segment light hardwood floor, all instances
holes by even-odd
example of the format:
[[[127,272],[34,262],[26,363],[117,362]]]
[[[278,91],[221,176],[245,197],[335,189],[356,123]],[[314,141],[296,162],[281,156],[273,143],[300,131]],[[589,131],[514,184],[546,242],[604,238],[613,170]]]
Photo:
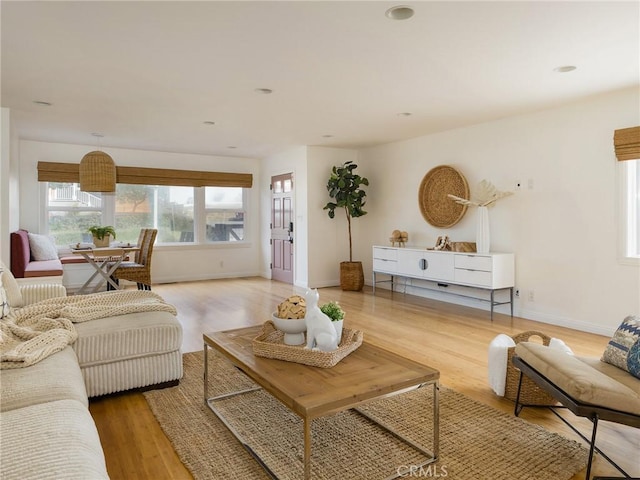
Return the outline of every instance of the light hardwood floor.
[[[512,334],[530,330],[537,330],[565,341],[577,355],[600,357],[608,341],[605,337],[500,314],[496,314],[492,323],[487,311],[474,309],[378,289],[374,297],[369,287],[362,292],[343,292],[338,288],[319,289],[321,302],[338,300],[347,313],[345,324],[364,331],[365,340],[438,369],[441,373],[441,383],[504,412],[513,414],[513,403],[496,396],[488,385],[487,349],[491,340],[499,333]],[[202,350],[202,333],[259,324],[266,320],[279,302],[296,291],[292,286],[259,278],[247,278],[155,285],[152,289],[178,308],[178,317],[184,328],[183,352]],[[127,393],[90,401],[90,410],[96,422],[104,449],[109,473],[112,479],[190,479],[190,475],[178,458],[140,393]],[[630,473],[640,476],[640,430],[602,422],[598,434],[599,446]],[[524,409],[521,417],[574,440],[580,439],[550,412],[540,409]],[[610,475],[617,473],[606,461],[596,458],[593,474]],[[586,420],[573,418],[585,433],[590,431],[590,423]],[[577,480],[585,477],[582,472],[572,477]]]

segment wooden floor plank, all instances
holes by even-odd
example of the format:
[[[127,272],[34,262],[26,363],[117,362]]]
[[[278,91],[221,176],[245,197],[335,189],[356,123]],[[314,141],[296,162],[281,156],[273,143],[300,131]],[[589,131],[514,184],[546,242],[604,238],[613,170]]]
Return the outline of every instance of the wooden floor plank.
[[[374,297],[369,287],[363,292],[343,292],[338,288],[320,288],[320,303],[336,299],[347,313],[344,326],[363,330],[367,341],[440,370],[441,383],[506,413],[513,414],[513,402],[497,397],[488,386],[487,352],[489,343],[499,332],[511,335],[530,330],[536,330],[565,341],[577,355],[600,357],[609,339],[602,336],[495,313],[492,323],[487,311],[450,304],[378,289]],[[178,317],[184,328],[183,352],[202,350],[202,333],[237,328],[263,323],[285,297],[300,292],[289,285],[260,278],[242,278],[154,285],[153,290],[178,308]],[[90,409],[98,427],[106,458],[111,479],[153,479],[157,478],[190,479],[190,474],[181,463],[140,393],[127,393],[91,401]],[[632,473],[640,475],[637,459],[640,448],[640,430],[601,421],[598,438],[604,449]],[[576,440],[577,436],[550,412],[538,409],[525,409],[521,417]],[[617,472],[600,458],[596,458],[593,474],[612,475]],[[573,417],[585,432],[590,431],[590,422]],[[585,478],[582,472],[574,476],[575,480]]]

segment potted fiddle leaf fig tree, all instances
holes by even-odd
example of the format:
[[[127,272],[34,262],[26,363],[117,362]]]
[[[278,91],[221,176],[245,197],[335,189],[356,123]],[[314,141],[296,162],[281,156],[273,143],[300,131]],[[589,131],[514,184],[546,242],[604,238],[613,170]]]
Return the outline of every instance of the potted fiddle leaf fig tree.
[[[327,189],[333,201],[327,203],[324,207],[330,218],[334,218],[336,209],[343,209],[347,218],[349,245],[349,261],[340,262],[340,285],[343,290],[361,291],[364,285],[364,278],[362,262],[358,261],[354,262],[352,254],[352,237],[351,222],[352,218],[360,217],[367,213],[364,209],[366,193],[361,187],[370,185],[368,179],[360,176],[354,172],[357,167],[351,160],[340,166],[334,166],[327,184]]]

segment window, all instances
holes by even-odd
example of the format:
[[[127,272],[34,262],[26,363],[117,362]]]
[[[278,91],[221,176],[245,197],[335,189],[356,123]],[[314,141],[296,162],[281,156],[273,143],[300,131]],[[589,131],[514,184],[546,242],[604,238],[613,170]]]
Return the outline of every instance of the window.
[[[50,182],[44,184],[47,192],[45,208],[46,212],[44,229],[55,238],[57,245],[62,247],[79,242],[91,242],[91,236],[86,230],[92,225],[113,225],[117,233],[117,241],[136,243],[141,228],[158,228],[157,244],[196,243],[202,240],[206,243],[245,241],[245,189],[241,187],[204,187],[158,186],[127,184],[118,184],[114,195],[105,195],[81,192],[77,183],[58,183]]]
[[[620,163],[620,167],[623,171],[622,176],[622,205],[623,257],[629,259],[640,259],[640,219],[638,218],[640,214],[640,160],[629,160]]]
[[[244,214],[243,189],[238,187],[205,187],[205,210],[206,242],[233,241],[240,241],[244,240]]]
[[[157,186],[118,184],[116,188],[115,199],[115,219],[114,224],[119,241],[136,243],[141,228],[158,228],[157,243],[194,242],[194,187],[184,187]]]
[[[66,183],[52,182],[47,184],[46,195],[46,211],[45,215],[49,234],[53,236],[57,245],[64,246],[82,241],[91,243],[92,237],[87,230],[90,226],[102,223],[103,211],[103,202],[102,195],[98,193],[89,193],[80,191],[78,183]]]

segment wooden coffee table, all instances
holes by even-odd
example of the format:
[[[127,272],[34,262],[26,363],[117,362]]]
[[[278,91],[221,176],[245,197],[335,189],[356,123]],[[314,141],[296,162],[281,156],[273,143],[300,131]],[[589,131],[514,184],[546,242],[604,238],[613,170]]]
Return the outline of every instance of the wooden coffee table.
[[[314,419],[347,410],[353,409],[426,456],[425,462],[411,467],[419,467],[435,462],[438,456],[439,442],[439,410],[438,391],[439,371],[365,342],[357,349],[332,368],[319,368],[286,361],[258,357],[253,354],[252,341],[261,332],[261,326],[204,334],[204,402],[220,419],[250,453],[273,478],[278,478],[259,456],[225,419],[215,406],[216,401],[262,388],[267,391],[303,420],[304,436],[304,479],[311,479],[311,423]],[[399,393],[412,387],[421,387],[431,385],[433,389],[433,442],[432,451],[397,433],[390,427],[382,424],[356,408],[370,401]],[[214,349],[242,371],[260,386],[211,398],[208,393],[208,357],[209,347]],[[400,471],[395,478],[402,476],[404,472]]]

